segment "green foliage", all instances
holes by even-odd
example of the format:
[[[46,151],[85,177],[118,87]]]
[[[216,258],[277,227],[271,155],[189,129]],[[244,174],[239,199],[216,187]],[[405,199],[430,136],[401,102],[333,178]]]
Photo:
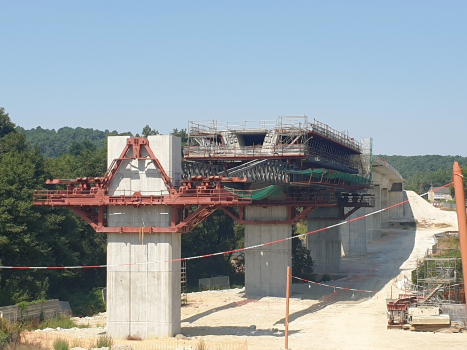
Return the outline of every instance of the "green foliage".
[[[38,147],[43,155],[47,157],[58,157],[70,151],[76,153],[76,147],[89,148],[95,147],[96,149],[104,147],[107,136],[114,135],[118,135],[117,131],[110,132],[109,130],[102,131],[89,128],[76,128],[66,127],[56,130],[43,129],[40,126],[29,130],[19,127],[16,128],[17,131],[25,135],[29,144],[34,147]]]
[[[225,251],[243,247],[243,227],[234,225],[234,222],[228,215],[221,211],[216,211],[209,217],[195,228],[190,234],[182,235],[182,257],[206,254],[219,251]],[[241,284],[244,279],[243,274],[237,274],[230,261],[231,254],[212,257],[205,259],[198,259],[187,262],[187,277],[189,285],[198,285],[198,278],[207,278],[222,275],[228,275],[232,284]]]
[[[175,136],[177,136],[181,138],[182,146],[183,146],[187,145],[188,141],[188,136],[187,129],[182,129],[178,130],[176,127],[172,132],[171,134]]]
[[[440,266],[433,261],[424,262],[423,260],[418,262],[416,269],[412,271],[412,280],[414,284],[418,284],[418,279],[423,279],[427,277],[427,268],[435,269]],[[461,259],[460,244],[458,236],[456,241],[456,237],[453,237],[453,240],[449,243],[453,244],[445,250],[441,250],[433,257],[444,258],[457,258]],[[461,282],[463,279],[463,273],[462,264],[460,259],[456,267],[456,273],[458,277]]]
[[[79,326],[71,320],[70,316],[62,314],[54,317],[42,319],[42,317],[38,318],[27,318],[17,323],[10,324],[10,333],[17,331],[32,331],[38,329],[42,329],[51,328],[55,329],[59,327],[63,329],[69,329],[77,327],[82,328],[87,328],[82,326]]]
[[[11,122],[10,118],[8,113],[5,113],[5,109],[2,107],[0,107],[0,138],[15,131],[15,124]]]
[[[297,277],[313,281],[315,280],[316,276],[314,273],[313,261],[311,257],[310,252],[306,247],[304,243],[301,238],[292,239],[292,274]],[[294,225],[292,229],[292,235],[294,236],[298,235],[297,230],[297,225]],[[304,225],[298,225],[299,227]]]
[[[106,152],[104,148],[94,150],[87,142],[81,147],[76,146],[74,154],[65,154],[58,158],[45,160],[38,148],[30,148],[25,136],[14,129],[2,129],[10,131],[0,136],[0,264],[16,266],[47,266],[101,264],[105,262],[106,237],[95,233],[90,227],[70,211],[64,208],[55,208],[34,206],[32,202],[32,192],[36,189],[45,189],[45,179],[50,178],[70,178],[80,176],[96,176],[103,175],[106,169]],[[105,269],[56,271],[50,270],[24,270],[20,271],[3,269],[0,273],[0,305],[9,305],[48,297],[67,300],[67,294],[71,291],[77,291],[87,294],[93,287],[105,285]]]
[[[109,348],[109,350],[112,348],[114,342],[113,341],[112,337],[107,335],[103,335],[105,336],[100,336],[97,340],[96,344],[96,348],[107,347]]]
[[[55,328],[59,327],[63,329],[70,329],[78,326],[77,325],[77,324],[73,322],[69,316],[65,315],[61,315],[54,317],[45,319],[41,321],[37,329],[41,329],[50,328],[57,329]]]
[[[56,339],[53,344],[53,346],[54,350],[68,350],[69,348],[69,342],[64,339]]]
[[[0,349],[9,349],[9,347],[8,347],[10,343],[15,341],[15,340],[19,339],[20,328],[20,324],[11,323],[7,320],[2,318],[0,318]]]
[[[142,137],[148,138],[146,137],[153,135],[158,135],[159,133],[159,131],[155,129],[153,129],[148,125],[147,125],[143,128],[142,133]]]
[[[2,348],[10,343],[11,336],[12,335],[1,330],[0,331],[0,349],[2,349]]]
[[[467,157],[455,156],[426,155],[422,156],[394,156],[380,155],[379,157],[388,161],[388,163],[395,167],[406,181],[405,185],[405,189],[414,191],[420,194],[429,190],[432,184],[435,187],[444,185],[452,181],[452,171],[454,162],[457,161],[461,164],[467,164]]]
[[[331,281],[331,277],[327,274],[323,274],[321,277],[320,282],[326,282]]]
[[[86,291],[79,291],[75,292],[69,291],[67,293],[67,297],[70,303],[71,308],[75,316],[90,316],[100,312],[104,312],[106,310],[104,302],[102,296],[102,288],[97,288],[97,287],[88,292]]]

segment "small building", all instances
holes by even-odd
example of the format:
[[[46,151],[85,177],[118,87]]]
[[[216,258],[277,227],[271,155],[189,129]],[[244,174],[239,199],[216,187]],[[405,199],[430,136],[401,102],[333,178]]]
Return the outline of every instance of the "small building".
[[[453,200],[453,198],[451,194],[450,195],[450,191],[449,187],[438,188],[431,186],[431,187],[428,193],[428,200],[433,203],[438,203],[443,200],[448,201]]]

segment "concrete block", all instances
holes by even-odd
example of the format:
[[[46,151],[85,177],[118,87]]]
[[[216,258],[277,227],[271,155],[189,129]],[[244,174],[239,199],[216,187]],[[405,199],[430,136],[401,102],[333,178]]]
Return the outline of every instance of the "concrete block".
[[[408,308],[408,315],[411,316],[435,316],[440,315],[440,308],[438,307],[417,307],[413,308]]]
[[[442,314],[443,315],[433,316],[414,316],[413,315],[411,324],[414,325],[450,325],[450,317],[451,316]]]

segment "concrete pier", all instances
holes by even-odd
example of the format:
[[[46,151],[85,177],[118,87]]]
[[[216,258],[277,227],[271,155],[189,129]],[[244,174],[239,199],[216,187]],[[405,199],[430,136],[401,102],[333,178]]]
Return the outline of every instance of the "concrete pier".
[[[391,187],[391,189],[388,193],[388,200],[389,206],[395,205],[404,201],[404,195],[402,183],[393,183]],[[403,205],[399,205],[389,210],[388,214],[390,219],[399,219],[404,217],[404,207]]]
[[[143,235],[123,233],[108,233],[107,260],[108,265],[123,264],[138,264],[129,266],[107,267],[107,302],[108,334],[116,338],[123,338],[136,335],[142,338],[172,336],[181,330],[180,262],[160,262],[181,258],[181,233],[160,233]],[[143,159],[123,161],[110,186],[110,192],[132,195],[137,192],[157,195],[168,192],[159,172],[152,162]],[[128,226],[137,227],[157,226],[169,227],[171,223],[171,206],[158,205],[148,207],[108,206],[108,227]],[[149,136],[149,146],[175,184],[179,181],[181,174],[181,139],[171,136]],[[108,146],[108,161],[118,158],[125,147],[127,136],[109,137]],[[159,264],[150,263],[158,260]]]
[[[144,338],[172,336],[181,331],[181,311],[180,262],[143,264],[108,268],[107,277],[107,302],[108,334],[116,338],[124,338],[130,335]],[[177,233],[158,233],[144,236],[141,241],[136,234],[108,234],[107,264],[122,264],[143,263],[176,259],[180,258],[181,234]]]
[[[367,242],[377,239],[381,238],[381,213],[376,213],[366,218],[366,236]],[[374,187],[366,192],[375,196],[375,207],[371,208],[371,207],[366,209],[367,213],[372,213],[381,209],[381,187],[378,185],[374,185]]]
[[[315,272],[319,274],[328,273],[338,273],[340,270],[342,250],[341,243],[341,226],[339,226],[320,232],[311,234],[307,236],[307,249],[309,250],[314,263]],[[307,220],[308,224],[308,232],[323,228],[341,222],[338,218],[339,209],[335,207],[326,208],[324,207],[315,210],[310,214],[309,218],[328,218],[325,220]],[[335,220],[329,218],[332,218],[336,216]]]
[[[340,226],[343,255],[348,257],[351,256],[362,255],[367,253],[367,227],[366,218],[363,218],[347,224],[345,224]],[[366,214],[366,208],[361,208],[348,217],[346,220],[350,220],[362,216]],[[346,208],[345,211],[347,212],[351,210],[351,208]]]
[[[269,296],[284,297],[286,293],[286,287],[287,275],[286,268],[292,264],[292,244],[291,239],[287,241],[247,250],[245,252],[245,292],[247,296]],[[247,224],[245,227],[245,245],[246,247],[290,237],[292,233],[292,226],[289,224]],[[286,221],[288,212],[287,207],[245,207],[245,220],[269,221],[276,220]]]
[[[388,188],[381,188],[381,208],[387,208],[389,203],[389,201]],[[381,228],[388,228],[389,222],[389,213],[386,209],[385,211],[381,212]]]

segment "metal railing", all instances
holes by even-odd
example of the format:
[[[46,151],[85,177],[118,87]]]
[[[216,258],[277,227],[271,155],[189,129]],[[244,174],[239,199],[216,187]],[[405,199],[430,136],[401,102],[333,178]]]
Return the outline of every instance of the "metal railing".
[[[133,205],[137,202],[149,204],[163,202],[170,202],[176,200],[183,202],[183,198],[194,200],[208,198],[214,202],[228,201],[233,198],[237,201],[244,202],[252,202],[252,190],[239,190],[234,194],[224,189],[204,189],[194,188],[192,189],[180,189],[179,191],[170,193],[166,190],[152,191],[120,190],[108,190],[104,192],[98,193],[92,190],[71,191],[67,190],[35,190],[33,193],[33,202],[39,204],[74,205],[69,202],[74,200],[81,203],[84,199],[90,202],[82,205],[105,205],[108,203],[102,203],[103,197],[107,197],[107,202],[122,205]]]
[[[361,143],[354,139],[348,136],[346,133],[338,131],[332,128],[325,124],[314,119],[313,123],[310,123],[310,130],[318,134],[334,141],[354,150],[358,152],[361,152],[362,147]]]
[[[265,130],[272,129],[277,127],[277,121],[271,120],[247,121],[230,122],[228,121],[224,122],[220,122],[216,120],[209,120],[205,121],[189,121],[189,136],[207,134],[216,134],[220,131],[233,130]]]
[[[308,146],[305,144],[279,144],[281,145],[267,146],[263,147],[263,145],[253,146],[240,146],[236,147],[222,146],[186,146],[183,150],[185,157],[201,158],[222,157],[244,157],[267,156],[271,157],[278,156],[302,156],[304,157],[308,155]]]

